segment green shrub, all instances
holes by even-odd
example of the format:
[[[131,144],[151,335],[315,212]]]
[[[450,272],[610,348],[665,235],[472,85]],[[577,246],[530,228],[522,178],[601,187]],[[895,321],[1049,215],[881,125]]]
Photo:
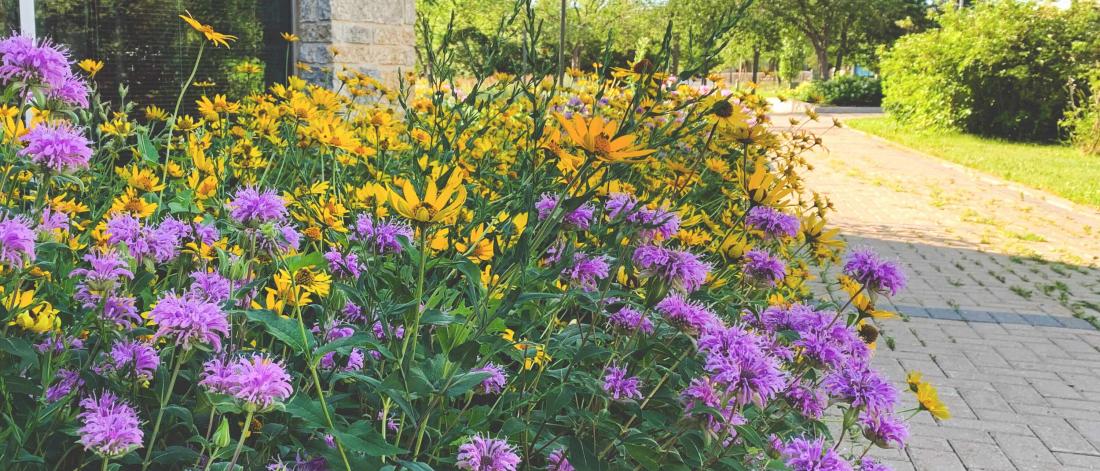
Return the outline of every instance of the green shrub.
[[[1075,86],[1071,90],[1074,100],[1062,123],[1063,128],[1067,133],[1072,144],[1086,154],[1093,155],[1100,155],[1100,68],[1093,72],[1087,85],[1079,89]]]
[[[821,82],[810,82],[800,85],[795,92],[798,99],[811,103],[817,103],[844,106],[878,106],[882,100],[882,90],[880,80],[872,77],[844,76],[837,76],[827,81]]]
[[[885,53],[880,65],[883,78],[884,108],[901,122],[923,128],[951,128],[978,134],[1028,140],[1052,140],[1058,138],[1060,121],[1069,102],[1067,84],[1083,75],[1083,68],[1097,52],[1095,47],[1080,47],[1093,41],[1098,29],[1098,6],[1087,6],[1082,2],[1066,11],[1029,2],[994,0],[959,10],[949,8],[937,17],[941,28],[903,37]]]

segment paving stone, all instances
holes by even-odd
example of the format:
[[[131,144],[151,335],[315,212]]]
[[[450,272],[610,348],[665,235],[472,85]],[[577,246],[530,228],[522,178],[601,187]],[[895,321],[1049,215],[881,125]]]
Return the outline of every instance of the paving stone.
[[[1064,452],[1088,455],[1100,455],[1095,447],[1094,447],[1075,429],[1067,423],[1064,422],[1060,424],[1047,424],[1043,425],[1035,424],[1030,424],[1030,429],[1035,432],[1035,435],[1042,440],[1048,449],[1055,452]]]
[[[970,470],[998,470],[1011,471],[1015,468],[997,445],[959,440],[952,440],[950,442],[957,456],[966,468]]]
[[[1014,463],[1050,463],[1056,465],[1060,463],[1047,448],[1042,441],[1035,437],[997,432],[993,432],[992,434],[1002,450],[1009,458]]]
[[[922,470],[961,471],[966,471],[965,467],[953,451],[945,451],[917,448],[909,448],[909,456],[915,469]]]

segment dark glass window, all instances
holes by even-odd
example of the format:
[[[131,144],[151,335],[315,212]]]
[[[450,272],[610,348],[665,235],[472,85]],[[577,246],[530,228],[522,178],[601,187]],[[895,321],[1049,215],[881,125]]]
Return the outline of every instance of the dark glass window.
[[[217,32],[238,36],[228,49],[207,43],[193,82],[199,82],[205,86],[191,86],[183,102],[186,110],[192,108],[196,99],[203,94],[226,93],[240,95],[254,88],[285,79],[285,57],[287,44],[280,36],[280,32],[292,30],[291,0],[50,0],[36,2],[36,24],[39,37],[47,37],[70,48],[74,59],[92,58],[103,61],[106,65],[96,77],[96,83],[103,99],[118,103],[120,83],[128,87],[127,100],[142,106],[154,104],[171,111],[183,83],[190,74],[201,44],[205,39],[180,20],[179,15],[188,12],[203,23],[212,25]],[[245,60],[262,66],[263,72],[240,72],[249,68],[238,67]]]

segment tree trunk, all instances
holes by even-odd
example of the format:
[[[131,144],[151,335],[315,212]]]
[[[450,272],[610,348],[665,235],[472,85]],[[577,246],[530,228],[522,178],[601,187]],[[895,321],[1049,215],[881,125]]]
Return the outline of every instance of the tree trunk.
[[[758,83],[758,78],[760,55],[760,51],[758,47],[754,45],[753,49],[752,72],[752,83]]]
[[[814,43],[813,45],[818,63],[819,67],[819,76],[821,80],[829,80],[831,77],[831,68],[829,60],[828,51],[827,47],[818,43]]]

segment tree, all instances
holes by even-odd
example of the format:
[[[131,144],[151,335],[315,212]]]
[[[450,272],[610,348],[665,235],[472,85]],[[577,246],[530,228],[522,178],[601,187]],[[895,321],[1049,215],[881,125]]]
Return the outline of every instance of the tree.
[[[849,53],[857,46],[884,44],[905,33],[896,23],[900,20],[920,16],[925,4],[922,0],[773,0],[757,4],[765,12],[799,31],[813,48],[820,78],[827,79],[831,77],[833,68],[841,66]]]

